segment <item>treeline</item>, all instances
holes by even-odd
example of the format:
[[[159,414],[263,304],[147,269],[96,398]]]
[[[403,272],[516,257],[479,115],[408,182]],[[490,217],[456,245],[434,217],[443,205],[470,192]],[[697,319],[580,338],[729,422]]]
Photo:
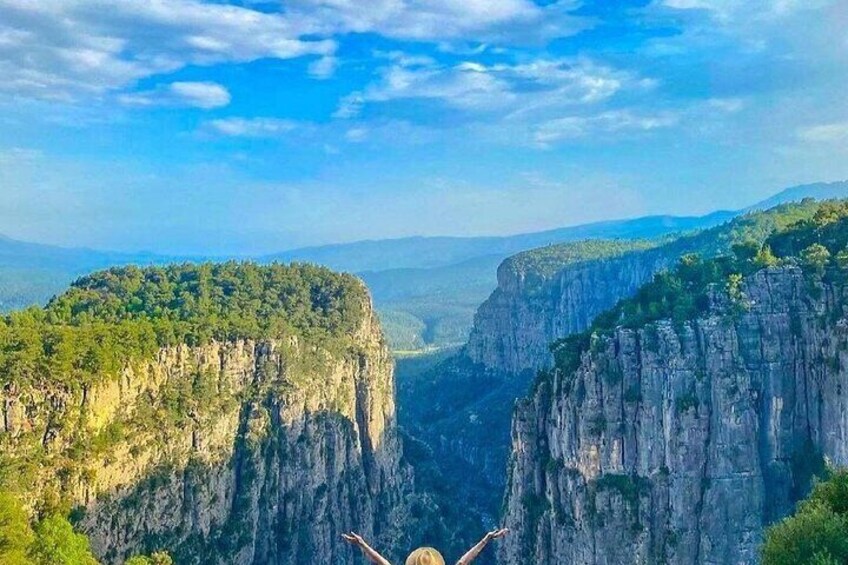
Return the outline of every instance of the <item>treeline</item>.
[[[114,374],[129,360],[151,356],[159,347],[178,344],[200,345],[213,340],[258,339],[296,335],[327,344],[343,341],[357,327],[368,299],[364,286],[356,278],[311,265],[269,266],[233,262],[222,264],[184,265],[144,268],[126,267],[107,270],[80,279],[65,293],[55,298],[44,308],[31,308],[0,318],[0,378],[2,383],[35,384],[47,381],[74,389],[109,374]]]

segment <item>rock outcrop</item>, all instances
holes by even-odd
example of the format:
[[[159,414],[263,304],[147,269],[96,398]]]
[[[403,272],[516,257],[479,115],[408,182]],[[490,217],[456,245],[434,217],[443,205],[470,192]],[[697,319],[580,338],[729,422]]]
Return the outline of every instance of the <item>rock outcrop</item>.
[[[576,370],[555,371],[538,383],[533,394],[518,407],[513,424],[513,449],[506,503],[506,526],[514,530],[499,551],[500,563],[574,564],[663,563],[724,565],[754,563],[765,526],[788,513],[810,485],[811,476],[827,463],[848,465],[848,323],[845,316],[846,286],[803,273],[793,266],[761,270],[743,281],[747,311],[733,311],[723,293],[716,292],[706,315],[684,323],[654,322],[637,329],[620,328],[611,335],[593,337]]]
[[[491,370],[514,374],[548,367],[552,360],[548,347],[557,339],[586,330],[598,315],[611,308],[619,301],[631,296],[657,273],[672,266],[685,254],[695,253],[705,257],[727,254],[735,244],[761,243],[775,231],[787,228],[795,222],[813,216],[822,204],[809,200],[801,203],[784,205],[762,212],[749,213],[722,225],[700,232],[656,242],[656,246],[609,254],[600,248],[596,257],[587,257],[579,261],[565,261],[556,266],[549,264],[543,269],[534,268],[532,255],[545,256],[545,248],[529,251],[506,260],[498,269],[498,287],[477,312],[466,350],[471,360]],[[626,249],[619,241],[620,250]]]
[[[298,337],[274,340],[238,340],[162,348],[155,359],[125,365],[118,378],[109,378],[88,389],[58,388],[51,390],[7,386],[0,394],[3,420],[3,449],[7,458],[25,457],[27,450],[39,451],[43,466],[29,492],[40,497],[52,491],[67,494],[76,505],[77,526],[90,536],[95,553],[106,563],[120,563],[131,554],[167,548],[180,564],[321,564],[354,563],[359,555],[339,538],[342,531],[354,529],[385,547],[402,538],[392,528],[409,523],[403,515],[412,477],[403,467],[395,420],[393,364],[370,304],[348,346],[325,348],[320,342]],[[79,440],[86,437],[82,464],[66,465],[65,454]]]
[[[498,287],[478,310],[466,349],[471,360],[489,369],[514,374],[548,367],[551,361],[549,347],[552,342],[561,337],[585,330],[596,316],[614,306],[620,299],[630,296],[657,272],[672,265],[684,250],[659,248],[651,250],[631,252],[619,257],[585,261],[567,266],[550,278],[541,278],[525,271],[514,269],[509,261],[503,262],[498,271]]]

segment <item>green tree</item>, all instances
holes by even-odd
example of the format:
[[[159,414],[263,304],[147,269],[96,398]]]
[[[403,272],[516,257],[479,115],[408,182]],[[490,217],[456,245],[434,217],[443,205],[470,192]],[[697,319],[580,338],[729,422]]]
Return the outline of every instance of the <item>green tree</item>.
[[[844,270],[848,270],[848,248],[844,248],[838,252],[836,256],[836,262],[840,269]]]
[[[779,264],[779,260],[772,251],[770,246],[764,245],[757,254],[754,259],[754,264],[760,268],[775,266]]]
[[[125,565],[173,565],[174,562],[168,553],[159,551],[161,552],[155,552],[148,557],[141,555],[132,557],[125,562]]]
[[[28,558],[28,549],[34,538],[34,534],[31,528],[28,517],[17,497],[10,493],[2,492],[0,496],[0,563],[7,565],[31,565],[32,561]]]
[[[801,253],[802,264],[812,269],[819,274],[823,273],[825,267],[829,261],[831,256],[830,252],[825,246],[818,243],[814,243],[804,249]]]
[[[795,515],[785,519],[767,530],[762,550],[763,565],[827,565],[848,563],[848,471],[842,470],[837,472],[829,479],[816,485],[807,500],[801,503]]]
[[[30,554],[38,565],[97,565],[97,561],[91,551],[88,538],[82,534],[76,533],[68,520],[60,515],[52,515],[43,520],[36,525],[35,532],[36,536],[30,550]]]
[[[761,246],[756,240],[747,240],[733,245],[731,249],[734,255],[738,261],[745,262],[754,261],[761,250]]]

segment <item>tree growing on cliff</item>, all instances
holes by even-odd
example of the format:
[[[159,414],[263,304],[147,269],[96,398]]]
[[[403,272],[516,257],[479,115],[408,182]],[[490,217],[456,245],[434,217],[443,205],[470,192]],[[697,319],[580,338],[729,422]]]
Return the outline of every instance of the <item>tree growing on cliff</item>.
[[[98,565],[98,562],[92,553],[88,538],[82,534],[75,532],[67,519],[59,515],[52,515],[38,523],[35,528],[36,538],[30,549],[31,554],[38,565]]]
[[[767,530],[762,550],[763,565],[834,565],[848,563],[848,469],[835,472],[828,480],[817,484],[808,498],[800,504],[796,513],[792,516],[773,526]]]
[[[825,268],[830,260],[831,254],[829,250],[824,246],[815,242],[801,252],[801,259],[803,265],[811,269],[820,275],[823,274]]]
[[[0,563],[8,565],[31,565],[28,555],[29,547],[35,537],[30,525],[28,517],[16,496],[5,492],[0,492]]]
[[[63,515],[53,514],[31,525],[29,516],[16,493],[9,491],[0,491],[0,562],[4,565],[99,565],[91,550],[89,540],[85,535],[75,532],[69,521]],[[170,565],[168,562],[151,562],[155,565]]]
[[[124,565],[174,565],[173,560],[167,552],[155,552],[149,556],[150,557],[141,555],[133,557],[126,561]]]

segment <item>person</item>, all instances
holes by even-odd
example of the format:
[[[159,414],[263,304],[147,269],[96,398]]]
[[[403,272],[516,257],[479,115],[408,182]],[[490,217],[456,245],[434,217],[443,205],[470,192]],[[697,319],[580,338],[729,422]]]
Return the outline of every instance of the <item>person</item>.
[[[423,547],[414,551],[407,557],[405,565],[445,565],[445,561],[441,554],[433,548]],[[392,565],[389,561],[368,545],[362,537],[354,532],[341,535],[345,540],[356,547],[360,548],[364,555],[376,565]],[[456,565],[468,565],[480,554],[490,541],[504,537],[508,533],[508,529],[497,529],[486,534],[483,539],[479,542],[457,561]]]

